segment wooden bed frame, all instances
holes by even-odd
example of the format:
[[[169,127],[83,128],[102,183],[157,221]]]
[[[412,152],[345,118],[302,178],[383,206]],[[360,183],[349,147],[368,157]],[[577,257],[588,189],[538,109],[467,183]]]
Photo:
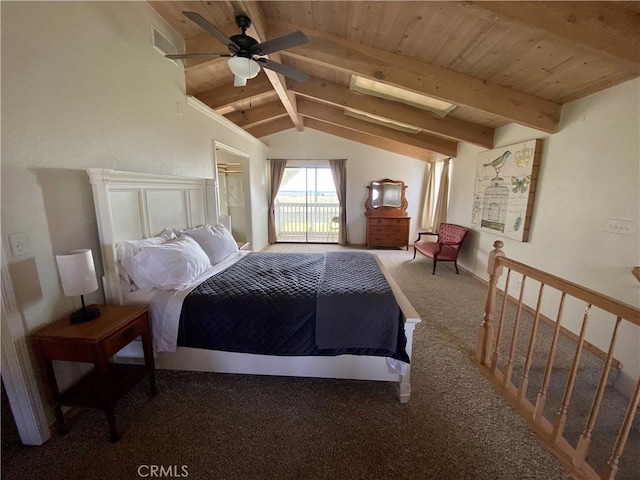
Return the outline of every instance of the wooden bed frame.
[[[105,297],[109,304],[125,304],[115,260],[115,248],[119,242],[150,237],[159,233],[166,227],[189,228],[208,223],[218,223],[216,201],[215,180],[174,176],[116,171],[108,169],[89,169],[88,173],[92,184],[103,263]],[[331,357],[309,356],[271,356],[178,347],[175,353],[160,352],[156,354],[156,367],[163,369],[202,371],[228,373],[388,381],[397,383],[400,401],[407,402],[410,396],[410,366],[406,365],[406,372],[402,375],[393,370],[385,357],[345,355]],[[403,314],[407,342],[406,351],[411,359],[414,327],[422,320],[380,261],[376,258],[390,285]],[[133,343],[117,354],[119,362],[142,362],[143,358],[140,342]]]

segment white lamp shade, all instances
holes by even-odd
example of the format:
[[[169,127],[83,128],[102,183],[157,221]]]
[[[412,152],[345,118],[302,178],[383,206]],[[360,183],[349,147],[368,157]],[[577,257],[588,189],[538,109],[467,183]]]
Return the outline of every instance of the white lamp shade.
[[[93,259],[91,250],[90,249],[72,251],[65,254],[56,255],[56,259],[65,296],[74,296],[83,295],[95,291],[98,287]]]
[[[235,76],[247,79],[251,79],[257,76],[260,71],[260,65],[254,60],[250,58],[236,56],[229,58],[228,63],[229,68]]]

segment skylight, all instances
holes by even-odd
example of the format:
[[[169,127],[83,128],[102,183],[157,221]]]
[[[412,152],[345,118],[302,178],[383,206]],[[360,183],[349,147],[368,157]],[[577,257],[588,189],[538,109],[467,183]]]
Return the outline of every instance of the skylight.
[[[363,112],[349,108],[345,108],[344,113],[347,116],[382,125],[386,127],[413,134],[419,133],[420,129],[404,123],[398,122],[373,114]]]
[[[456,108],[456,105],[424,95],[362,77],[356,75],[352,75],[349,89],[365,94],[403,103],[421,109],[430,111],[442,117],[446,116],[449,112]]]

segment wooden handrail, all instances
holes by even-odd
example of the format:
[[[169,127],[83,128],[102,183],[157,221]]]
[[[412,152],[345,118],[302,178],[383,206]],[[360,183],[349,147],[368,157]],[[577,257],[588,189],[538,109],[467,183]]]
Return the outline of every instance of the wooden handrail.
[[[609,348],[609,352],[598,388],[590,412],[588,421],[584,431],[580,438],[576,448],[577,454],[574,460],[574,465],[580,467],[585,462],[586,456],[591,440],[593,431],[599,411],[602,400],[605,390],[606,383],[610,372],[613,358],[613,352],[617,338],[619,325],[620,327],[621,318],[617,317]]]
[[[533,279],[564,292],[587,303],[625,319],[637,325],[640,325],[640,309],[590,289],[543,271],[508,258],[504,256],[499,256],[496,260],[497,265],[511,269]]]
[[[523,416],[563,465],[578,479],[591,479],[614,480],[633,420],[640,401],[640,378],[636,383],[635,392],[631,398],[611,456],[604,470],[599,475],[586,460],[612,365],[615,361],[613,356],[620,325],[624,320],[640,327],[640,309],[590,289],[506,257],[502,250],[503,242],[496,241],[488,259],[489,288],[485,305],[484,319],[478,333],[478,342],[475,358],[483,371],[506,398]],[[576,446],[571,445],[563,436],[564,427],[571,413],[570,404],[580,365],[587,327],[592,307],[596,307],[615,318],[615,324],[598,386],[594,390],[594,398],[581,436]],[[566,296],[585,302],[585,308],[570,373],[566,381],[560,407],[553,422],[548,421],[544,414],[551,377],[554,373],[554,361]],[[544,376],[534,405],[528,400],[527,391],[537,335],[538,320],[541,316],[542,294],[546,287],[553,288],[561,293],[555,326],[544,371]],[[517,386],[511,380],[516,351],[518,331],[520,327],[525,284],[528,279],[536,280],[540,285],[529,338],[522,375]],[[502,371],[498,365],[503,331],[505,327],[505,313],[512,270],[523,275],[513,326],[510,344],[506,346],[508,356]],[[494,319],[499,278],[506,267],[507,275],[499,317],[497,331],[494,338]],[[640,267],[634,267],[633,273],[640,281]],[[598,321],[607,321],[606,317],[598,316]]]
[[[545,369],[544,377],[542,385],[537,397],[532,416],[533,416],[533,420],[539,420],[542,416],[546,405],[548,389],[551,377],[557,344],[559,338],[560,328],[566,295],[563,291],[560,301],[557,314],[554,331]]]
[[[623,425],[619,432],[613,452],[609,460],[606,468],[601,478],[605,480],[613,480],[617,472],[619,460],[621,456],[635,415],[640,401],[640,378],[636,385],[635,391],[626,413]]]

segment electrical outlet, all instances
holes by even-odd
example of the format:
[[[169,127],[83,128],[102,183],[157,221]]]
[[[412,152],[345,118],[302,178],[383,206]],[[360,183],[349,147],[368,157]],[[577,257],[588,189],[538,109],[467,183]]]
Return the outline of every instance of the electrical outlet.
[[[31,252],[30,244],[27,235],[23,231],[18,233],[13,233],[8,235],[11,252],[13,257],[17,257],[29,255]]]
[[[609,218],[606,225],[605,231],[607,232],[624,235],[631,235],[632,221],[628,220]]]

